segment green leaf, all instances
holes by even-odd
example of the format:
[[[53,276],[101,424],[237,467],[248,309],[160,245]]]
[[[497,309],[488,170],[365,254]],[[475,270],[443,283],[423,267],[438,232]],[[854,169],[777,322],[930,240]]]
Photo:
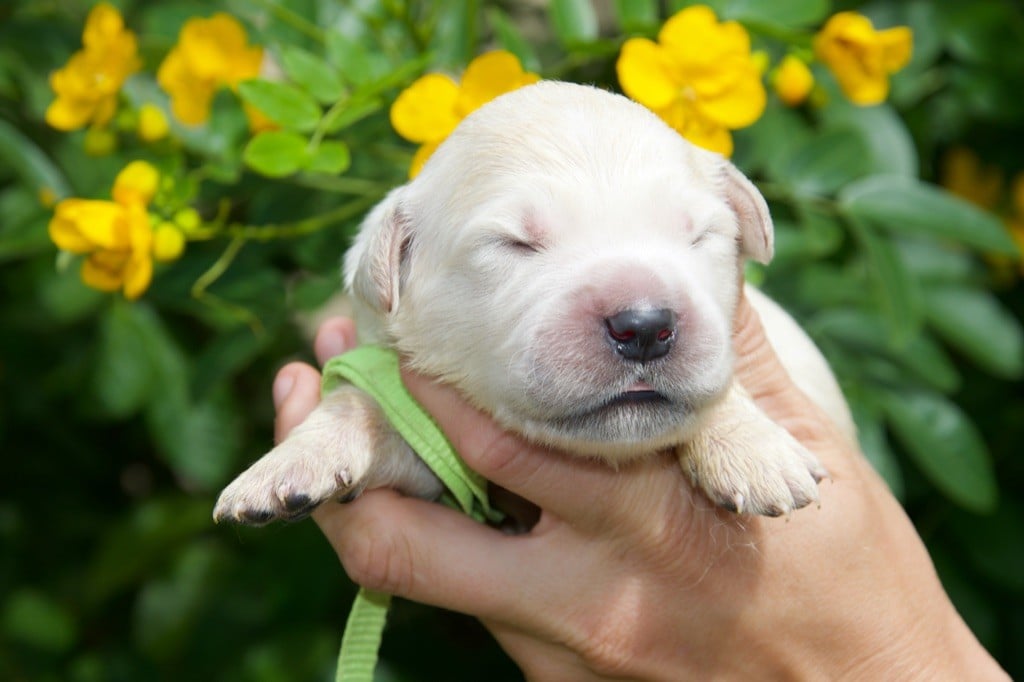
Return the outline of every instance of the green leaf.
[[[952,362],[940,346],[929,336],[922,333],[900,344],[896,343],[887,321],[878,315],[869,312],[847,308],[826,310],[815,316],[807,326],[816,338],[829,337],[836,343],[854,349],[862,358],[867,354],[875,354],[883,356],[898,364],[914,379],[936,390],[947,393],[956,390],[960,383],[960,376]]]
[[[790,180],[785,176],[786,169],[785,164],[791,150],[808,145],[813,136],[811,130],[802,117],[793,110],[772,98],[761,118],[751,127],[737,132],[737,153],[733,160],[738,166],[748,173],[760,171],[779,184],[785,185]]]
[[[561,44],[570,48],[577,45],[595,40],[598,35],[598,20],[591,0],[551,0],[549,7],[550,17],[556,34]]]
[[[929,323],[946,341],[966,355],[979,366],[999,377],[1010,379],[1019,378],[1024,372],[1024,333],[1018,320],[998,302],[993,295],[983,290],[951,286],[931,286],[924,291],[925,314]]]
[[[895,343],[901,345],[918,333],[922,324],[923,310],[919,288],[891,241],[877,234],[872,227],[851,219],[850,225],[862,249],[869,278],[872,283],[878,307],[886,318]]]
[[[58,166],[30,139],[4,120],[0,119],[0,166],[5,165],[13,170],[36,195],[43,190],[52,191],[56,198],[65,198],[71,193],[68,183]]]
[[[386,56],[379,50],[371,49],[356,39],[337,31],[328,31],[325,38],[325,45],[329,63],[337,69],[343,80],[357,87],[371,83],[385,75],[389,70],[390,66]]]
[[[919,164],[915,143],[904,121],[891,105],[886,104],[870,107],[855,106],[838,95],[829,105],[821,110],[826,129],[834,128],[855,131],[860,135],[865,147],[867,170],[873,174],[892,174],[913,177],[917,177]]]
[[[51,597],[35,589],[23,587],[7,596],[0,621],[0,627],[8,640],[53,654],[66,652],[73,646],[77,636],[76,624],[67,609]]]
[[[168,576],[148,581],[139,592],[135,605],[135,626],[132,634],[139,648],[157,661],[166,661],[181,656],[190,634],[194,632],[204,604],[210,600],[209,589],[216,589],[213,584],[213,573],[222,562],[223,557],[219,547],[209,543],[196,543],[184,547],[182,552],[174,558],[174,565]]]
[[[281,48],[280,53],[283,69],[290,80],[303,88],[317,100],[322,103],[328,104],[338,100],[344,93],[344,84],[337,71],[322,58],[310,52],[294,46],[288,45]]]
[[[478,41],[479,27],[478,19],[479,11],[479,0],[449,0],[442,3],[436,3],[434,7],[435,21],[428,51],[435,55],[435,66],[450,70],[456,70],[464,68],[474,55]]]
[[[309,161],[308,142],[302,135],[288,131],[264,131],[252,138],[243,151],[243,158],[246,164],[254,170],[269,177],[283,177],[292,174],[305,167]]]
[[[719,17],[754,23],[759,23],[787,27],[800,27],[818,23],[829,14],[831,7],[831,0],[773,0],[769,3],[762,0],[721,0],[708,4],[720,6]]]
[[[309,158],[306,168],[310,172],[330,174],[338,174],[347,170],[350,164],[350,154],[349,149],[345,143],[341,141],[332,140],[322,142]]]
[[[983,582],[1002,585],[1020,595],[1024,595],[1024,509],[1018,501],[1011,498],[1002,501],[995,513],[985,519],[984,523],[977,523],[974,519],[954,518],[952,527],[975,568],[987,579]]]
[[[0,216],[4,216],[0,223],[0,262],[11,261],[42,253],[53,253],[54,246],[45,227],[51,216],[51,211],[41,204],[39,195],[26,184],[9,183],[4,189],[0,189]]]
[[[830,195],[852,180],[863,175],[868,171],[866,147],[861,137],[851,130],[835,129],[806,139],[785,156],[780,173],[795,193],[801,195]]]
[[[509,19],[506,13],[497,8],[492,8],[487,14],[490,25],[494,29],[497,38],[502,47],[516,56],[525,70],[535,72],[540,71],[541,63],[530,41],[524,38],[515,22]]]
[[[326,132],[333,134],[375,113],[384,107],[384,101],[377,96],[365,101],[350,100],[345,107],[333,108],[325,115],[324,128]]]
[[[658,24],[658,3],[654,0],[614,0],[613,6],[619,25],[625,33],[634,32],[651,28]]]
[[[998,495],[995,475],[987,448],[972,422],[956,405],[936,394],[921,392],[892,393],[881,403],[893,430],[913,460],[934,485],[950,499],[965,508],[978,513],[989,513],[995,508]]]
[[[852,219],[863,220],[896,233],[930,236],[941,239],[951,239],[986,252],[1013,256],[1018,254],[1017,247],[997,217],[935,186],[924,183],[912,178],[888,175],[883,176],[873,175],[847,186],[840,195],[840,209]]]
[[[208,398],[189,405],[184,413],[176,416],[179,421],[175,435],[165,443],[170,446],[165,455],[179,479],[202,490],[213,490],[227,482],[236,462],[240,440],[240,425],[237,413],[232,404],[226,387],[222,386]]]
[[[940,282],[945,284],[958,283],[966,284],[976,280],[980,273],[979,263],[970,253],[958,248],[952,248],[948,245],[924,239],[904,239],[895,244],[900,253],[901,258],[916,279],[922,282],[933,283]]]
[[[857,432],[857,437],[863,452],[875,470],[882,476],[897,499],[903,499],[904,491],[903,474],[898,461],[889,446],[881,416],[875,409],[871,409],[852,399],[850,405]]]
[[[211,524],[210,499],[193,499],[181,496],[172,498],[150,498],[137,503],[112,528],[108,528],[100,539],[98,548],[92,553],[83,582],[83,600],[88,608],[102,603],[118,592],[143,581],[156,567],[165,568],[181,550],[181,546],[197,534],[209,531]]]
[[[319,105],[311,95],[289,84],[256,79],[239,82],[239,93],[243,100],[257,109],[276,123],[289,130],[304,132],[312,131],[318,125],[322,113]]]
[[[156,324],[151,310],[145,307],[119,301],[109,307],[100,322],[98,355],[94,368],[94,386],[100,405],[112,416],[123,417],[135,413],[147,403],[156,385],[156,380],[149,342],[152,336],[162,332]]]
[[[786,219],[775,220],[775,252],[772,262],[772,270],[787,264],[794,263],[800,264],[821,259],[835,252],[843,242],[844,230],[832,214],[820,210],[812,203],[799,201],[794,205],[799,223],[794,224]]]

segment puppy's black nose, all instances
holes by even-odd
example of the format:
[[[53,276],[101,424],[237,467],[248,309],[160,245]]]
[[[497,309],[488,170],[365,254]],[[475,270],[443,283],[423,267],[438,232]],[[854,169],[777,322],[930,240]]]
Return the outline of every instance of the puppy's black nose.
[[[605,319],[608,335],[617,353],[627,360],[642,362],[647,362],[662,357],[668,353],[676,337],[676,315],[671,309],[645,309],[639,310],[627,309]]]

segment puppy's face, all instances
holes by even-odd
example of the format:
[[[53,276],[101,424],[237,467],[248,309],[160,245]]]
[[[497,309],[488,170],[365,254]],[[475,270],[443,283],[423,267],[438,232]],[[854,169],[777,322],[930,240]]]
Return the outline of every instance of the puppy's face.
[[[396,346],[416,368],[457,386],[467,397],[506,426],[538,440],[584,454],[623,458],[684,441],[699,420],[701,410],[723,392],[731,377],[730,335],[742,254],[768,260],[772,232],[762,198],[721,158],[692,147],[641,107],[617,96],[570,84],[542,83],[505,96],[473,113],[441,147],[416,180],[393,193],[370,215],[346,261],[349,285],[373,319],[360,319],[361,326],[378,329],[379,340]]]

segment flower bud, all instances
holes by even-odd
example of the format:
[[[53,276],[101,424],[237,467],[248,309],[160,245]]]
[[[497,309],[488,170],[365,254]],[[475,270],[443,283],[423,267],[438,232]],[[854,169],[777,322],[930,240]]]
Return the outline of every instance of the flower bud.
[[[140,139],[147,142],[154,142],[165,138],[169,132],[169,124],[167,118],[162,110],[158,106],[148,103],[142,106],[139,111],[139,117],[137,129],[137,133]]]
[[[173,218],[173,222],[180,230],[186,234],[190,234],[198,228],[202,222],[198,212],[195,208],[187,207],[176,212]]]
[[[178,226],[170,222],[163,222],[154,230],[152,246],[153,255],[156,260],[163,262],[175,260],[182,255],[185,244],[185,238]]]
[[[814,78],[806,63],[793,55],[787,55],[773,73],[772,82],[773,87],[782,102],[788,106],[793,107],[800,105],[806,100],[814,84]]]
[[[115,134],[110,130],[103,128],[91,128],[85,133],[84,144],[84,150],[90,156],[96,157],[109,155],[117,148],[117,139]]]

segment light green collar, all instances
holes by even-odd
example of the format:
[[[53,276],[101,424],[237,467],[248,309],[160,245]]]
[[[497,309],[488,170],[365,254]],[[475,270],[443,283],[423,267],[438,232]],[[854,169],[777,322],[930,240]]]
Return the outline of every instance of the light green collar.
[[[501,520],[502,514],[490,506],[486,489],[486,481],[463,462],[435,421],[409,394],[401,380],[398,357],[395,351],[377,346],[362,346],[330,360],[323,369],[322,392],[329,392],[345,381],[369,394],[379,405],[389,422],[447,488],[441,501],[482,522]],[[372,682],[391,596],[361,588],[351,609],[343,637],[335,682]]]

